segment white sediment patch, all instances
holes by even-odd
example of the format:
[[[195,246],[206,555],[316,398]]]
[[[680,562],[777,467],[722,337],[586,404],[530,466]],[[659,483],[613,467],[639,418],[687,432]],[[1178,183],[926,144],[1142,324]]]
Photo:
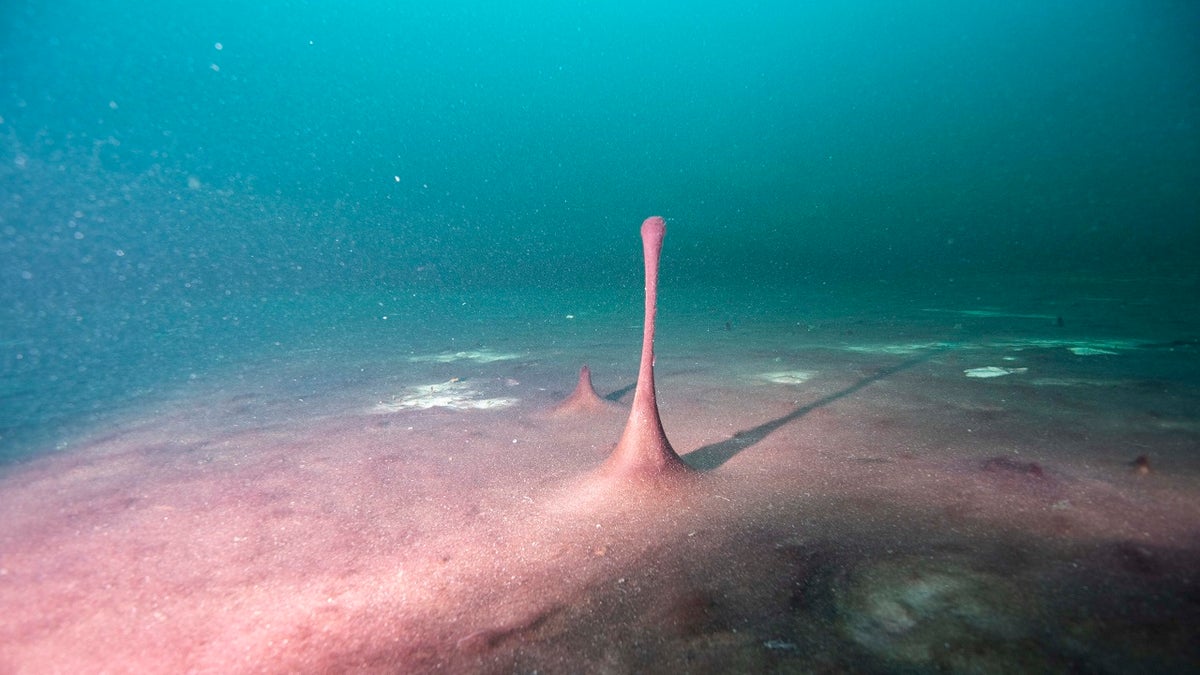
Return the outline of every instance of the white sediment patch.
[[[414,356],[409,358],[410,362],[433,363],[451,363],[459,361],[471,361],[479,363],[488,363],[522,358],[519,354],[497,352],[486,349]]]
[[[1024,349],[1033,348],[1050,349],[1065,348],[1079,355],[1117,354],[1122,350],[1136,349],[1144,344],[1138,341],[1115,339],[1097,339],[1093,340],[1083,339],[1039,338],[1023,338],[990,343],[996,347],[1005,347],[1015,349]]]
[[[1008,368],[993,366],[987,366],[985,367],[974,368],[964,370],[964,374],[968,377],[973,378],[992,378],[1005,376],[1015,374],[1025,373],[1028,369],[1023,367],[1019,368]]]
[[[931,350],[951,348],[951,347],[960,348],[964,346],[956,343],[936,342],[928,342],[924,343],[895,344],[873,345],[850,345],[842,347],[843,350],[857,353],[903,355],[911,355]]]
[[[759,378],[776,384],[795,385],[803,384],[812,378],[816,374],[810,371],[794,370],[796,371],[782,371],[763,373],[759,375]]]
[[[1106,339],[1088,340],[1084,339],[1042,338],[1029,337],[977,342],[934,342],[895,344],[873,344],[841,345],[840,349],[850,352],[868,354],[911,355],[934,350],[952,349],[958,351],[989,349],[1009,349],[1019,351],[1029,349],[1066,349],[1077,355],[1083,356],[1102,355],[1118,355],[1121,351],[1140,348],[1144,343],[1132,340]]]
[[[1073,354],[1081,356],[1106,355],[1117,355],[1119,352],[1107,349],[1083,346],[1068,347]]]
[[[462,410],[505,408],[516,404],[520,399],[506,397],[488,398],[462,381],[451,381],[447,382],[408,387],[403,394],[396,396],[390,401],[382,401],[372,408],[373,413],[391,413],[406,410],[420,410],[441,407]]]

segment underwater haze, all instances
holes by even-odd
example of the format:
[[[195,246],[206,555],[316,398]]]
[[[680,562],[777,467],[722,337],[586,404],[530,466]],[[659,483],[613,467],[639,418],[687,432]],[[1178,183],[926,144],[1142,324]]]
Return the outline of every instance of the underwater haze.
[[[1190,2],[489,3],[323,2],[200,3],[15,2],[1,10],[6,191],[22,195],[11,161],[51,164],[71,184],[158,171],[182,177],[162,190],[196,189],[214,209],[255,193],[280,223],[229,223],[220,237],[194,233],[196,248],[227,246],[226,235],[263,245],[255,253],[266,266],[305,264],[308,279],[341,282],[339,264],[364,268],[350,283],[380,280],[390,269],[437,265],[443,277],[472,284],[573,283],[619,263],[618,226],[661,211],[691,233],[676,275],[737,282],[907,272],[915,265],[931,277],[963,269],[1049,266],[1092,271],[1185,266],[1197,250],[1200,11]],[[5,205],[5,222],[28,239],[4,250],[17,258],[4,274],[18,274],[55,252],[54,233],[78,209],[79,231],[155,255],[172,229],[203,229],[203,219],[159,218],[158,232],[118,232],[85,224],[107,194],[94,185],[64,214]],[[222,256],[229,277],[241,278],[240,255]],[[75,254],[94,253],[85,239]]]
[[[63,410],[104,407],[157,376],[189,376],[233,349],[312,329],[312,312],[289,305],[299,296],[339,304],[338,293],[409,296],[466,289],[529,288],[532,292],[637,286],[628,230],[648,214],[662,213],[677,233],[663,274],[677,286],[781,286],[786,294],[847,280],[941,288],[971,274],[1183,277],[1179,303],[1194,302],[1195,261],[1200,250],[1200,73],[1200,10],[1191,2],[650,3],[162,2],[14,2],[0,8],[0,307],[6,396],[4,454],[12,454],[22,428],[57,429]],[[316,323],[346,320],[320,309]]]

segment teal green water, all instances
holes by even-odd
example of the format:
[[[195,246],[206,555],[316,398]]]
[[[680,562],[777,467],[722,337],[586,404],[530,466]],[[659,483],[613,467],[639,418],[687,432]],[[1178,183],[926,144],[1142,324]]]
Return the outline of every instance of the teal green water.
[[[778,286],[802,293],[820,284],[873,281],[926,290],[970,274],[1183,277],[1175,306],[1195,301],[1194,265],[1200,251],[1200,10],[1193,2],[754,2],[727,4],[668,2],[448,2],[10,2],[0,7],[0,314],[2,329],[5,455],[32,432],[232,353],[302,336],[312,317],[288,313],[297,297],[341,293],[412,297],[473,290],[624,289],[639,286],[637,224],[658,213],[671,224],[663,271],[670,285]]]

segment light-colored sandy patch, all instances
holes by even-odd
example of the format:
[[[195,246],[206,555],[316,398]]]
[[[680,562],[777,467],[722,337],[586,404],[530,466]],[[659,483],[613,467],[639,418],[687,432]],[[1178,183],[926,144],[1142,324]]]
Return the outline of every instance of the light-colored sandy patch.
[[[759,375],[759,378],[776,384],[795,385],[802,384],[813,378],[816,374],[810,371],[795,370],[793,371],[782,371],[763,373]]]
[[[396,396],[390,401],[380,402],[371,409],[374,413],[390,413],[406,410],[418,410],[442,407],[461,410],[505,408],[516,404],[520,399],[506,397],[488,398],[462,381],[453,380],[447,382],[414,386],[406,389],[404,394]]]
[[[1027,372],[1028,368],[1008,368],[993,366],[986,366],[977,368],[965,369],[964,373],[967,377],[974,378],[992,378]]]
[[[1106,355],[1116,355],[1119,353],[1113,350],[1084,346],[1077,346],[1073,347],[1069,347],[1069,349],[1073,354],[1081,356]]]
[[[1134,340],[1112,339],[1089,339],[1085,340],[1056,338],[1020,338],[995,342],[992,346],[1016,349],[1039,348],[1049,349],[1066,348],[1077,354],[1085,355],[1105,353],[1114,354],[1121,350],[1136,349],[1144,344]]]
[[[487,349],[482,349],[445,353],[413,356],[408,359],[412,362],[429,363],[451,363],[459,361],[471,361],[479,363],[488,363],[522,358],[519,354],[497,352]]]
[[[1119,354],[1121,350],[1136,349],[1144,344],[1133,340],[1107,339],[1086,340],[1030,337],[988,341],[980,343],[964,342],[935,342],[896,344],[867,344],[843,345],[839,348],[848,352],[867,354],[911,355],[933,350],[953,349],[959,351],[986,349],[1009,349],[1019,351],[1029,349],[1068,349],[1074,354],[1083,356]]]
[[[851,345],[843,346],[842,350],[856,353],[875,354],[910,355],[932,350],[944,349],[952,347],[961,348],[965,345],[942,342],[928,342],[926,343],[894,344],[874,345]]]

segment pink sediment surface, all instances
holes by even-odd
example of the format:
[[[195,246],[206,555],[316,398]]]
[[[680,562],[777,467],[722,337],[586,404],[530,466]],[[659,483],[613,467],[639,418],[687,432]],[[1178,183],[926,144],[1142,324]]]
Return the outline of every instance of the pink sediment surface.
[[[1012,449],[941,431],[928,412],[898,412],[886,387],[836,401],[763,437],[696,480],[654,491],[597,482],[592,473],[620,431],[617,418],[602,417],[587,423],[541,416],[533,403],[519,410],[340,415],[266,428],[222,429],[190,416],[196,405],[220,411],[223,401],[188,401],[189,407],[7,470],[0,486],[5,516],[0,526],[0,663],[5,672],[307,672],[341,670],[376,672],[645,669],[687,667],[757,669],[794,656],[763,647],[771,638],[790,644],[803,621],[793,616],[795,587],[816,584],[822,555],[848,561],[909,551],[974,551],[989,565],[1015,548],[1033,552],[1012,574],[1032,587],[1059,581],[1063,566],[1082,557],[1096,565],[1143,566],[1141,549],[1168,579],[1175,568],[1168,551],[1192,547],[1200,516],[1194,484],[1180,471],[1138,476],[1119,462],[1037,455],[1041,476],[987,461]],[[676,398],[663,415],[681,447],[698,449],[739,440],[733,433],[787,414],[792,406],[777,389],[737,387],[697,375],[669,377],[672,390],[696,392],[696,399]],[[836,665],[838,657],[812,645],[806,658]]]

